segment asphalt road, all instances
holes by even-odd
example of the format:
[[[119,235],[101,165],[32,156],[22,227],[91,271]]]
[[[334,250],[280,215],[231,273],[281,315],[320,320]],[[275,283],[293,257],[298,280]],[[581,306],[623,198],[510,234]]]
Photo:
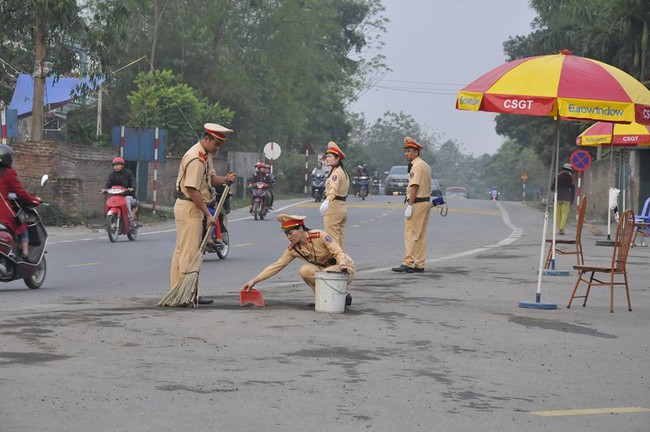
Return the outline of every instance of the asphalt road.
[[[621,289],[615,295],[615,314],[609,314],[609,292],[595,289],[586,307],[564,308],[576,276],[543,278],[542,300],[559,304],[555,311],[519,308],[519,302],[535,300],[542,218],[540,211],[517,203],[457,199],[450,202],[449,216],[431,215],[426,273],[419,275],[399,275],[388,270],[402,259],[403,206],[400,198],[379,196],[363,201],[351,198],[346,243],[359,271],[352,288],[355,303],[343,314],[319,314],[306,306],[313,298],[297,275],[298,263],[260,286],[268,307],[238,307],[240,285],[279,255],[287,242],[274,218],[255,222],[242,211],[231,213],[232,248],[226,261],[208,255],[201,270],[201,294],[215,299],[215,304],[197,309],[161,309],[153,305],[168,290],[168,267],[175,234],[171,223],[144,228],[137,241],[111,244],[103,232],[53,229],[48,253],[49,275],[42,289],[30,290],[15,281],[0,288],[0,431],[306,430],[445,431],[650,431],[650,398],[648,368],[650,302],[648,248],[633,248],[629,260],[633,312],[627,312]],[[322,226],[316,203],[277,203],[278,212],[306,214],[311,228]],[[586,260],[606,260],[612,249],[594,246],[597,236],[587,231],[584,239]],[[574,258],[558,258],[558,267],[569,269]]]

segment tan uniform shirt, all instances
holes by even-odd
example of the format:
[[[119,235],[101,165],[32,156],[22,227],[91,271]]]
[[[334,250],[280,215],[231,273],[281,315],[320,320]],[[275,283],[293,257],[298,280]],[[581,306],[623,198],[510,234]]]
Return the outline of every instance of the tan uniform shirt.
[[[338,166],[332,169],[332,171],[329,177],[327,178],[325,186],[325,193],[326,197],[330,202],[333,201],[335,196],[343,197],[347,197],[349,189],[349,179],[347,174],[342,167]]]
[[[354,270],[354,262],[326,232],[321,230],[310,230],[308,233],[307,245],[303,246],[296,244],[289,245],[282,255],[276,262],[269,265],[256,276],[257,281],[263,281],[275,275],[284,268],[296,258],[300,258],[322,269],[335,264],[348,266]],[[330,261],[333,257],[337,262]]]
[[[429,199],[431,192],[431,170],[429,165],[424,160],[417,156],[412,162],[412,166],[409,175],[409,181],[407,189],[414,185],[419,185],[416,198],[425,198]]]
[[[205,151],[200,143],[195,143],[185,154],[182,159],[176,183],[177,188],[180,187],[182,193],[189,198],[187,187],[192,187],[199,191],[207,204],[211,199],[210,189],[211,183],[211,176],[216,174],[213,164],[212,156]]]

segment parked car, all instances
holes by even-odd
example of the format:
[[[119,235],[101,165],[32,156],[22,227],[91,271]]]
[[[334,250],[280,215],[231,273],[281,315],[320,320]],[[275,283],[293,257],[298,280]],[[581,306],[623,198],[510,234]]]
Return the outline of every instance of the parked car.
[[[409,179],[408,170],[408,166],[401,165],[399,166],[394,166],[389,170],[384,183],[384,190],[386,195],[392,195],[395,191],[399,194],[405,194]],[[431,196],[443,196],[439,183],[436,179],[432,179],[431,184]]]

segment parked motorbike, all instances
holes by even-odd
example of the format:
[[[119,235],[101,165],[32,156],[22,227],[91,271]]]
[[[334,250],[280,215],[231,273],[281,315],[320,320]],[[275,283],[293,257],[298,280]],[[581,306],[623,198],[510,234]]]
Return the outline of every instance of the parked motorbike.
[[[312,177],[312,196],[315,200],[315,202],[321,202],[323,198],[325,187],[325,177],[322,173]]]
[[[228,192],[224,203],[218,217],[218,221],[212,229],[212,242],[208,243],[205,248],[205,253],[216,253],[220,259],[224,259],[228,256],[229,250],[229,233],[227,229],[227,214],[230,213],[230,205],[229,200],[232,195]],[[212,202],[208,204],[208,209],[214,217],[216,210],[216,203],[218,203],[224,190],[223,186],[214,192]],[[203,231],[202,238],[205,234],[206,227],[204,218],[203,225]]]
[[[269,205],[270,195],[269,191],[270,185],[264,182],[256,182],[251,185],[252,189],[250,211],[253,215],[255,220],[263,220],[269,211]]]
[[[33,207],[25,207],[21,209],[25,215],[25,222],[28,226],[29,244],[28,257],[26,261],[19,258],[20,245],[15,234],[4,225],[0,223],[0,281],[5,282],[22,279],[29,289],[37,289],[41,287],[45,279],[47,266],[45,256],[48,236],[39,214]],[[41,180],[41,187],[47,182],[48,176],[44,175]],[[14,205],[19,208],[18,204],[14,198]]]
[[[362,200],[365,200],[369,193],[369,177],[365,175],[363,175],[359,177],[358,176],[357,185],[358,196],[362,198]]]
[[[137,223],[132,226],[129,220],[126,200],[126,196],[130,190],[121,186],[114,186],[101,192],[107,195],[105,204],[106,224],[106,229],[110,242],[116,242],[120,234],[126,234],[130,241],[136,240],[138,231],[137,216],[137,202],[132,207],[133,220]]]

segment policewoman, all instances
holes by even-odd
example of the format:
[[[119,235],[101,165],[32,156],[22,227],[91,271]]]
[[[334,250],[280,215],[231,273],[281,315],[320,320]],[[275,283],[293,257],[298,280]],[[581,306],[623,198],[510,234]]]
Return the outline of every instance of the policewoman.
[[[427,228],[431,210],[430,194],[431,190],[431,168],[420,156],[420,151],[423,147],[410,137],[404,137],[404,156],[409,163],[408,168],[409,181],[407,187],[405,201],[407,205],[404,213],[405,219],[404,235],[405,239],[405,255],[401,266],[392,268],[393,272],[418,273],[423,273],[426,257]]]
[[[258,283],[270,278],[278,273],[296,258],[302,259],[308,263],[300,267],[300,276],[309,287],[315,293],[316,272],[321,271],[342,272],[348,274],[348,285],[352,282],[356,266],[350,256],[346,254],[334,239],[326,231],[310,229],[305,226],[305,216],[280,214],[277,218],[290,244],[277,261],[269,265],[250,281],[243,285],[242,290],[249,291]],[[349,293],[346,297],[346,307],[351,304],[352,298]]]
[[[224,185],[227,181],[235,182],[237,178],[236,172],[230,172],[224,176],[217,176],[213,164],[212,155],[218,152],[225,144],[228,137],[232,130],[218,124],[205,123],[203,137],[185,153],[181,161],[175,187],[175,194],[177,198],[174,207],[174,212],[177,235],[170,273],[171,289],[176,285],[198,251],[201,242],[202,222],[204,217],[207,224],[214,224],[214,218],[209,211],[207,205],[212,200],[210,187]]]
[[[346,201],[349,189],[349,177],[343,166],[342,162],[346,156],[341,150],[335,142],[329,142],[326,154],[326,165],[330,168],[330,172],[325,184],[325,197],[320,207],[320,212],[323,217],[324,231],[331,235],[341,248],[345,250],[344,242],[345,232],[345,225],[347,221],[347,210]]]

